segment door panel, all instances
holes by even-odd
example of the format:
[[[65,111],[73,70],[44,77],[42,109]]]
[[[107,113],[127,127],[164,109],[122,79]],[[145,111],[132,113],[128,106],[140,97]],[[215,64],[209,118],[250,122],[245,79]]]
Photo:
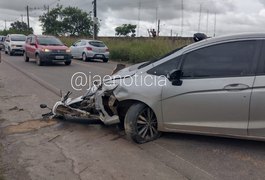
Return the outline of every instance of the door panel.
[[[260,136],[265,137],[265,75],[263,76],[257,76],[253,87],[253,91],[251,100],[250,113],[250,117],[249,128],[248,132],[250,136]]]
[[[189,80],[183,80],[182,86],[173,86],[169,81],[166,87],[164,87],[163,92],[162,103],[165,127],[169,129],[187,130],[194,131],[199,131],[213,133],[217,133],[239,135],[247,135],[247,130],[249,110],[249,105],[251,93],[251,88],[255,77],[240,77],[238,78],[203,79]],[[237,89],[229,90],[224,89],[230,84],[244,84],[244,86],[249,88]]]
[[[260,50],[260,42],[255,40],[243,41],[239,41],[232,42],[224,42],[206,47],[201,48],[185,54],[181,67],[183,74],[181,79],[183,82],[181,86],[174,86],[169,82],[163,90],[162,97],[163,118],[166,128],[172,130],[186,130],[190,131],[232,135],[247,135],[247,131],[249,119],[249,112],[252,89],[255,78],[255,72]]]

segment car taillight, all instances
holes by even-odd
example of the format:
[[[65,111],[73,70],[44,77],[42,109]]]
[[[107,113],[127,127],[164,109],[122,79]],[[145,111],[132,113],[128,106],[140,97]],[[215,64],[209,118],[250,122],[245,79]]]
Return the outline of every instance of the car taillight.
[[[109,52],[109,49],[106,49],[106,52]]]
[[[85,48],[89,51],[90,51],[94,50],[90,47],[87,47]]]

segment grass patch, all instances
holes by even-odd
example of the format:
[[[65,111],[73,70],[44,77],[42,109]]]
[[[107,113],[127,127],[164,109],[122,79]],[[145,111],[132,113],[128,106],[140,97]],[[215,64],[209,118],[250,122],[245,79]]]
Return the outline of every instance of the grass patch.
[[[118,38],[100,38],[100,40],[104,41],[107,46],[109,47],[110,51],[110,59],[112,60],[119,61],[123,61],[133,63],[138,63],[158,58],[171,51],[175,49],[191,43],[191,39],[187,38],[186,39],[180,38],[181,39],[173,38],[175,39],[165,38],[129,38],[120,38],[116,37]],[[81,38],[63,37],[60,39],[68,46],[70,46],[76,41]]]

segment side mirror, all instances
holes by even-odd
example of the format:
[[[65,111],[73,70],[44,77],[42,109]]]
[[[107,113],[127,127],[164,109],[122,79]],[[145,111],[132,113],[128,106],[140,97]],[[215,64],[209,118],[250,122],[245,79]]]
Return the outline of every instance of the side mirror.
[[[36,46],[36,44],[34,43],[30,43],[31,46]]]
[[[10,42],[10,40],[6,40],[6,42]]]
[[[183,82],[181,79],[181,78],[183,74],[182,70],[173,70],[169,73],[168,73],[167,77],[169,80],[170,81],[171,81],[173,86],[181,86]]]

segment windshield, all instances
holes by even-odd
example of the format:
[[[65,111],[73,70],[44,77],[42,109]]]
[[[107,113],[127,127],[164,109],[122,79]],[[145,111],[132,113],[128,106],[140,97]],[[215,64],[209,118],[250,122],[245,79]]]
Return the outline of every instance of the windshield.
[[[96,41],[93,41],[89,42],[89,44],[95,47],[105,47],[105,44],[102,42]]]
[[[63,44],[60,40],[54,37],[40,37],[39,36],[38,41],[40,45],[49,46],[51,45],[56,46],[62,46]]]
[[[182,49],[187,46],[182,46],[184,47],[178,48],[174,50],[159,58],[151,61],[149,61],[145,63],[138,67],[138,69],[141,69],[151,64],[159,61],[167,57],[168,56],[169,56]]]
[[[26,36],[11,36],[11,41],[25,41],[26,40]]]

